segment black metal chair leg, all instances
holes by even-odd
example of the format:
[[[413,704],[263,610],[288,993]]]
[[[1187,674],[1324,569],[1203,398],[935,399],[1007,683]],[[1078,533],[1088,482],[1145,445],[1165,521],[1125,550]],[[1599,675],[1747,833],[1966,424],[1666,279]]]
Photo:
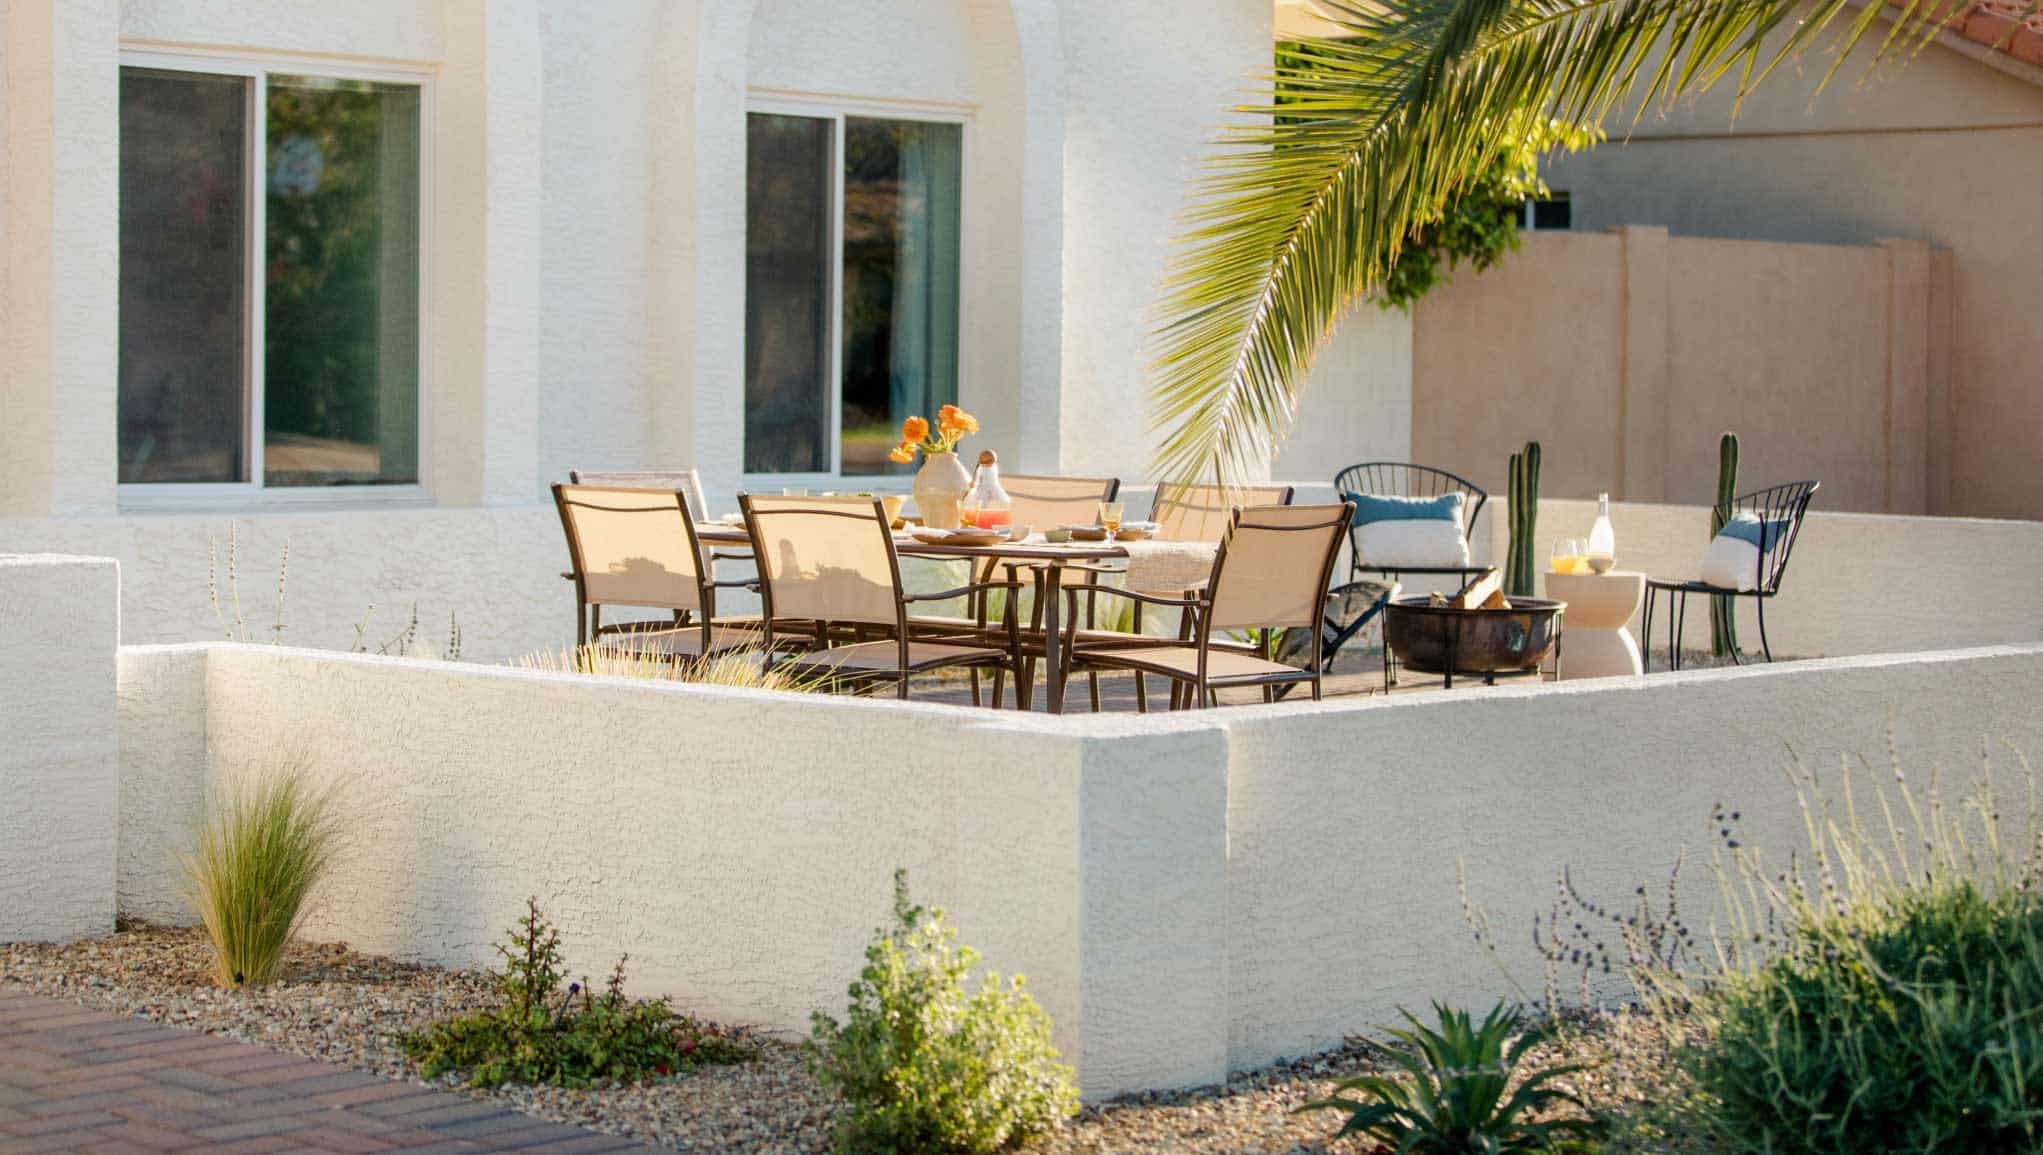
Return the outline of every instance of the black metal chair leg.
[[[1763,595],[1754,599],[1757,603],[1757,614],[1759,630],[1762,641],[1762,650],[1769,665],[1774,661],[1771,651],[1766,629],[1764,606],[1767,599]]]
[[[1677,623],[1671,637],[1671,647],[1672,653],[1671,664],[1673,669],[1678,670],[1682,667],[1681,643],[1685,640],[1685,618],[1687,593],[1685,589],[1680,595],[1678,602],[1679,611]]]
[[[1654,599],[1655,592],[1653,586],[1648,583],[1644,592],[1642,635],[1644,642],[1642,649],[1642,673],[1650,674],[1650,657]]]

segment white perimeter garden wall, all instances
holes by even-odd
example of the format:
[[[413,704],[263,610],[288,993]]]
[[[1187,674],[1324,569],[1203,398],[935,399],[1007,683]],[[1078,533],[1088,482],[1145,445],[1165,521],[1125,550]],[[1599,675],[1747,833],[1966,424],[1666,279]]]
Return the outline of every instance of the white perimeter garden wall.
[[[308,933],[407,958],[478,967],[529,894],[562,923],[570,959],[593,971],[629,950],[635,986],[714,1017],[799,1031],[814,1007],[835,1008],[886,905],[890,872],[906,866],[918,898],[946,906],[993,966],[1027,973],[1089,1095],[1216,1081],[1232,1070],[1324,1047],[1432,997],[1483,1005],[1512,987],[1462,923],[1455,870],[1464,861],[1473,896],[1496,915],[1517,982],[1536,990],[1540,967],[1523,942],[1564,864],[1587,892],[1614,902],[1662,881],[1679,847],[1704,855],[1713,803],[1742,810],[1747,842],[1787,852],[1801,836],[1788,765],[1828,771],[1863,756],[1884,770],[1888,738],[1909,770],[1962,776],[1985,749],[2043,751],[2043,646],[1810,662],[1759,669],[1212,711],[1178,717],[1025,717],[944,707],[654,684],[247,646],[132,648],[122,652],[121,909],[155,919],[184,919],[173,855],[208,780],[246,767],[297,762],[344,791],[350,843]],[[1691,868],[1691,910],[1705,909],[1714,888]]]
[[[1513,986],[1463,924],[1455,873],[1495,918],[1515,982],[1536,990],[1540,971],[1527,934],[1565,864],[1586,894],[1612,903],[1662,881],[1678,849],[1706,856],[1714,804],[1741,811],[1744,842],[1783,855],[1802,839],[1789,765],[1829,774],[1864,758],[1884,777],[1888,745],[1917,783],[1941,766],[1949,790],[1981,760],[2043,750],[2043,645],[1824,660],[1765,667],[1148,716],[1046,718],[939,706],[650,683],[238,644],[114,648],[115,570],[105,560],[17,558],[0,562],[0,941],[110,931],[115,912],[188,922],[178,859],[210,783],[247,769],[294,763],[341,791],[349,839],[308,933],[423,962],[480,967],[529,894],[562,924],[570,959],[594,973],[628,950],[635,988],[717,1018],[801,1031],[812,1008],[836,1008],[887,905],[891,871],[905,866],[918,899],[945,906],[993,966],[1028,974],[1088,1095],[1210,1082],[1233,1070],[1328,1046],[1432,997],[1481,1006]],[[2024,815],[2025,781],[2002,769],[2004,815]],[[1687,909],[1707,911],[1715,886],[1692,864]]]

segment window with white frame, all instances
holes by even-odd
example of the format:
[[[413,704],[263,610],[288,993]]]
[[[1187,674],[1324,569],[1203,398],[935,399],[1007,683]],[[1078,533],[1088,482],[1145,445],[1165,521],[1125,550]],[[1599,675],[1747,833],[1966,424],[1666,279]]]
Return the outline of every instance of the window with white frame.
[[[963,124],[955,120],[895,118],[774,106],[748,116],[746,335],[744,468],[750,474],[874,475],[909,470],[887,461],[904,418],[957,401],[958,376]]]
[[[168,58],[125,56],[120,75],[118,426],[119,481],[126,485],[285,488],[413,485],[420,477],[422,90],[420,81],[263,68],[238,60]]]

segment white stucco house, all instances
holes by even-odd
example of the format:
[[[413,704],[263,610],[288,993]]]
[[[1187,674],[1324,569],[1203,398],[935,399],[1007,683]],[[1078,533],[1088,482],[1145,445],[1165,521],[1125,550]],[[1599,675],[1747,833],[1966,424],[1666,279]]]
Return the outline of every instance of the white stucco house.
[[[951,399],[974,411],[1010,469],[1112,471],[1136,485],[1149,459],[1144,367],[1154,287],[1197,154],[1271,59],[1271,0],[1099,5],[1061,0],[363,0],[12,0],[6,5],[5,370],[0,382],[0,552],[67,550],[122,559],[127,640],[178,640],[222,631],[207,597],[207,536],[239,538],[238,584],[251,633],[272,626],[275,572],[289,540],[288,638],[343,646],[371,602],[393,630],[412,603],[428,623],[459,613],[469,655],[496,659],[559,638],[570,612],[557,576],[563,547],[544,487],[571,469],[698,467],[714,494],[793,483],[890,484],[874,430]]]

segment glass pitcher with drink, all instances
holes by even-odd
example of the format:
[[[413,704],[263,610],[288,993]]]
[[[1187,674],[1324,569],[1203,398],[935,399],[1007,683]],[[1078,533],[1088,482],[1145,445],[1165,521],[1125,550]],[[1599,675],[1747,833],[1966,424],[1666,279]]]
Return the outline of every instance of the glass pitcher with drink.
[[[989,449],[981,452],[973,486],[962,504],[975,510],[975,515],[970,524],[982,529],[1008,529],[1012,523],[1012,500],[1001,485],[996,454]]]

